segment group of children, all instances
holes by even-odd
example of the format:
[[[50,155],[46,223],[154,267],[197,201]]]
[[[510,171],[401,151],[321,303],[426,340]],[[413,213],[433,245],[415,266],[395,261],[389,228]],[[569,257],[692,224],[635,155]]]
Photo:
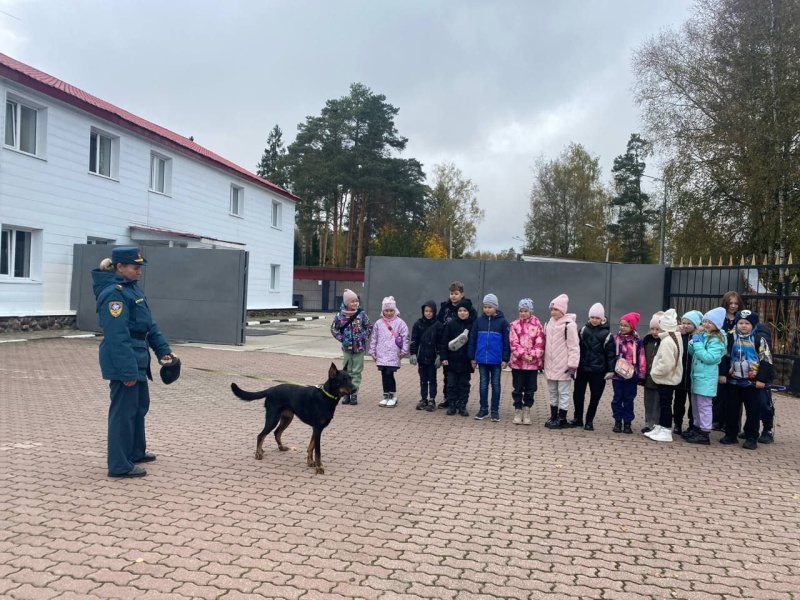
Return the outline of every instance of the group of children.
[[[650,321],[650,332],[642,339],[636,331],[641,316],[633,311],[620,317],[618,333],[611,333],[602,304],[596,303],[589,309],[587,322],[579,330],[574,313],[568,313],[568,296],[562,293],[549,303],[550,318],[544,326],[533,313],[533,301],[527,297],[518,302],[518,318],[509,324],[494,294],[484,296],[480,317],[464,293],[463,283],[453,282],[448,299],[437,308],[433,301],[426,302],[410,333],[391,296],[383,299],[380,319],[373,325],[360,307],[356,293],[345,289],[342,308],[331,324],[331,332],[342,344],[344,367],[352,376],[356,392],[342,399],[343,404],[356,405],[366,351],[373,359],[382,376],[383,394],[381,407],[395,407],[398,401],[395,374],[405,356],[419,370],[420,394],[417,410],[447,409],[447,415],[470,416],[467,407],[473,371],[479,371],[479,409],[474,419],[499,421],[500,370],[511,367],[515,424],[530,425],[539,371],[544,373],[549,393],[550,417],[544,426],[553,429],[580,427],[593,432],[596,412],[607,381],[612,380],[614,432],[631,434],[638,387],[643,387],[645,423],[642,433],[656,442],[671,442],[676,433],[692,444],[709,445],[711,430],[724,428],[723,444],[732,444],[744,437],[744,449],[756,449],[758,442],[772,443],[774,411],[769,390],[773,375],[769,330],[759,326],[758,314],[744,309],[741,296],[731,291],[723,299],[723,306],[704,313],[691,309],[679,319],[675,309],[657,312]],[[437,371],[441,365],[444,376],[443,401],[437,405]],[[683,420],[690,397],[689,427],[683,430]],[[567,420],[571,393],[574,405],[573,420]],[[590,398],[586,413],[583,407],[588,386]],[[740,434],[742,406],[747,416]],[[760,420],[765,424],[759,437]]]

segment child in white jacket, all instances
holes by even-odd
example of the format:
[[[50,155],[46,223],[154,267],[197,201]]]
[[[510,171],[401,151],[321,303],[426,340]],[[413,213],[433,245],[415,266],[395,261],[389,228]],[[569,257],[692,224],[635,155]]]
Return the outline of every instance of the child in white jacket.
[[[567,415],[569,406],[571,383],[578,369],[580,357],[579,337],[575,314],[567,313],[569,297],[565,294],[561,294],[552,301],[549,306],[551,318],[545,326],[544,372],[548,387],[551,411],[550,420],[544,424],[549,428],[568,428]]]
[[[644,435],[655,441],[664,442],[672,442],[672,413],[673,397],[676,386],[680,384],[683,377],[683,355],[685,351],[682,338],[676,332],[678,327],[677,314],[674,309],[669,309],[659,318],[660,343],[654,359],[650,374],[652,379],[658,386],[660,405],[659,423],[649,432]]]

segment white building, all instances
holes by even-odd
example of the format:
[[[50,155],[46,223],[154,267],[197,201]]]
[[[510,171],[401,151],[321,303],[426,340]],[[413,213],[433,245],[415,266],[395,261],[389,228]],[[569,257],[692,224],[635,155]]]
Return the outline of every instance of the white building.
[[[0,94],[6,108],[0,116],[4,137],[0,153],[0,223],[2,230],[0,265],[0,316],[69,315],[73,245],[89,243],[109,244],[166,245],[201,248],[235,248],[249,251],[248,309],[292,307],[293,255],[295,204],[299,198],[189,140],[0,53]]]

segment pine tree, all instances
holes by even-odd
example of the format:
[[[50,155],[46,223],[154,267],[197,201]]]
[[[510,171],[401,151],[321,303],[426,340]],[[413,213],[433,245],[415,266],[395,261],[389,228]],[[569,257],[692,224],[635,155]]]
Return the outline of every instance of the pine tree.
[[[285,185],[285,178],[279,168],[278,161],[286,152],[282,139],[282,129],[276,124],[270,132],[267,139],[267,145],[262,156],[261,160],[257,166],[256,173],[261,177],[279,185]]]

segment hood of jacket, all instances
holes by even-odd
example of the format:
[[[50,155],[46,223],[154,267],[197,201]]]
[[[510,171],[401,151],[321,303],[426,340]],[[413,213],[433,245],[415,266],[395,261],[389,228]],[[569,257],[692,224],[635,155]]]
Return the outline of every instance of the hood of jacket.
[[[101,292],[109,286],[116,284],[129,285],[135,282],[137,280],[128,280],[120,276],[113,272],[103,271],[98,268],[92,269],[93,291],[96,299]]]
[[[436,304],[433,300],[429,300],[421,306],[421,315],[423,320],[430,321],[435,321],[437,317],[437,309]],[[426,306],[432,309],[433,315],[431,319],[426,319],[424,314]]]

